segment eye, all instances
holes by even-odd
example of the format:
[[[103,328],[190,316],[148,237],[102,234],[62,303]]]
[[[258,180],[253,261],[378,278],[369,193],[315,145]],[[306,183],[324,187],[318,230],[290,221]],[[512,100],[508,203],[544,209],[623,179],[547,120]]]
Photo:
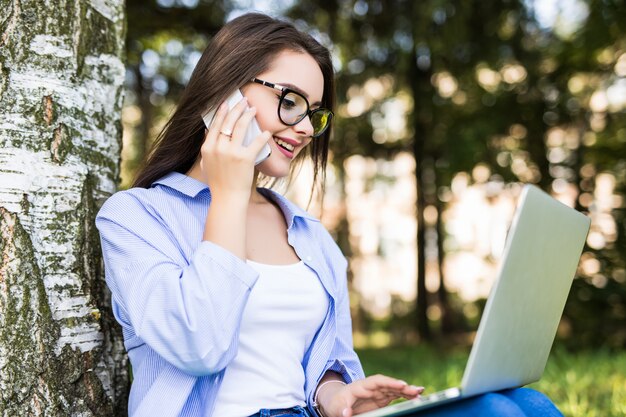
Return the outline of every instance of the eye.
[[[282,103],[282,107],[286,109],[292,109],[297,106],[296,99],[296,97],[292,94],[287,94],[283,99]]]

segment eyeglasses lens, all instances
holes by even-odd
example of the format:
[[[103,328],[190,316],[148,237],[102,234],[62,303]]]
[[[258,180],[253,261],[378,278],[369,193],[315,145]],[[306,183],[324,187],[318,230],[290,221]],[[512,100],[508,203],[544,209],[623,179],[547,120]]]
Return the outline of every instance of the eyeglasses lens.
[[[285,123],[291,125],[296,124],[304,118],[308,110],[308,106],[306,100],[301,96],[293,92],[285,94],[280,104],[280,116]]]
[[[311,122],[314,129],[313,137],[315,137],[320,135],[326,130],[330,123],[331,117],[331,112],[326,109],[317,109],[311,113]]]
[[[283,96],[280,105],[280,117],[283,122],[288,125],[294,125],[298,123],[307,116],[309,109],[308,104],[305,98],[299,94],[294,92],[289,92]],[[330,121],[331,115],[330,111],[326,109],[317,109],[310,113],[311,123],[314,129],[313,136],[320,136],[326,129]]]

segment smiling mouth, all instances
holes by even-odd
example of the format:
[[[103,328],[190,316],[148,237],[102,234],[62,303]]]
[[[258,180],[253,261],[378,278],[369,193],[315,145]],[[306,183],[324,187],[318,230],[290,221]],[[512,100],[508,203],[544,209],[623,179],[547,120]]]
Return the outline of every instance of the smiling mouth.
[[[279,139],[278,138],[274,138],[275,141],[277,145],[286,150],[290,152],[293,152],[295,148],[295,146]]]

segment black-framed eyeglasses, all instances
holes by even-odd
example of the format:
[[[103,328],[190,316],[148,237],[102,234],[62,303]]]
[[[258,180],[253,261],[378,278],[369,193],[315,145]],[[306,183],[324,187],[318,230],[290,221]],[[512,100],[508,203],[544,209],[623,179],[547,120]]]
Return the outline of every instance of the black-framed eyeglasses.
[[[324,108],[318,108],[311,110],[307,99],[302,94],[287,87],[272,83],[252,77],[251,81],[277,90],[281,92],[278,108],[278,116],[281,122],[288,126],[294,126],[308,116],[313,127],[313,132],[312,137],[319,137],[326,131],[330,124],[334,114],[331,110]]]

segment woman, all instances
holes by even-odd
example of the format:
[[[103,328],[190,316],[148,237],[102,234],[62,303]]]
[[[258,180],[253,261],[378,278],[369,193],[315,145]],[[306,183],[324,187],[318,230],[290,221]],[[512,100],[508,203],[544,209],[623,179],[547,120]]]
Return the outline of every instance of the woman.
[[[154,149],[132,189],[114,194],[103,206],[97,217],[105,261],[107,282],[112,292],[113,311],[122,328],[134,376],[129,403],[130,416],[191,416],[306,415],[317,413],[327,417],[347,417],[386,405],[396,398],[416,398],[424,389],[383,375],[365,377],[352,345],[345,259],[321,223],[274,191],[256,187],[259,177],[286,178],[304,157],[312,157],[315,179],[324,177],[334,97],[332,61],[327,49],[289,24],[258,14],[247,14],[228,23],[209,44],[197,66],[177,108],[158,139]],[[248,147],[242,147],[243,136],[254,117],[263,131]],[[239,87],[245,97],[231,111],[223,102]],[[271,149],[271,155],[255,167],[254,159],[267,143]],[[202,118],[207,109],[218,109],[210,127],[206,130]]]

